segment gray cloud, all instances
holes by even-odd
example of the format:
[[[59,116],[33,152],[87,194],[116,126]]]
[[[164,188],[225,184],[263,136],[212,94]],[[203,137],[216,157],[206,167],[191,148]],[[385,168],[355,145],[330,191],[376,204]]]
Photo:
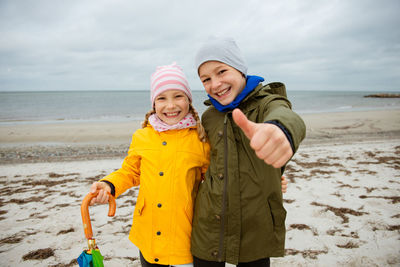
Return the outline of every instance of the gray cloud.
[[[237,0],[227,1],[144,1],[4,1],[0,2],[0,90],[148,90],[149,78],[157,65],[165,65],[175,61],[182,65],[194,89],[201,89],[193,64],[193,58],[197,48],[210,35],[234,36],[247,59],[250,73],[263,76],[269,81],[281,81],[286,83],[289,90],[400,90],[400,32],[397,28],[400,23],[397,13],[400,8],[400,2],[395,0],[381,2],[369,0],[335,1],[241,1]]]

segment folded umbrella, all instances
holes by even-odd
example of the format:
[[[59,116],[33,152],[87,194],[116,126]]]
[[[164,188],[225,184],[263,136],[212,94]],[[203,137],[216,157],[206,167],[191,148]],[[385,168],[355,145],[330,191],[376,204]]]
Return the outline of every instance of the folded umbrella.
[[[103,258],[93,236],[93,234],[89,212],[89,206],[90,202],[93,198],[97,196],[98,192],[94,193],[90,193],[86,195],[82,202],[81,207],[81,213],[83,225],[85,236],[87,239],[88,245],[88,249],[83,251],[77,259],[78,263],[80,267],[104,267],[103,262]],[[115,215],[116,205],[115,198],[111,195],[109,195],[109,209],[108,216],[111,217]]]

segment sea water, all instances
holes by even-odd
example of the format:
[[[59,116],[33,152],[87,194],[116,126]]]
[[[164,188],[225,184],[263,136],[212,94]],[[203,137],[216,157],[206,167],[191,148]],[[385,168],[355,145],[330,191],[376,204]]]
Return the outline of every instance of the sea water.
[[[144,116],[151,108],[149,91],[42,91],[38,92],[0,92],[0,124],[52,123],[57,122],[61,123],[79,121],[116,121],[143,120]],[[312,91],[287,91],[288,97],[292,104],[293,110],[300,114],[331,112],[345,112],[369,110],[400,109],[400,98],[365,98],[364,96],[374,92]],[[201,115],[207,107],[202,103],[208,98],[204,91],[193,91],[193,104]]]

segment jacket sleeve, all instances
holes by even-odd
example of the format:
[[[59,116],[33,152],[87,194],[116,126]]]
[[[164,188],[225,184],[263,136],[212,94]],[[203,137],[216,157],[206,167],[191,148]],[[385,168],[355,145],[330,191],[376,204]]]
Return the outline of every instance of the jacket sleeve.
[[[202,167],[201,172],[203,174],[205,174],[210,164],[210,144],[207,142],[205,142],[203,148],[204,146],[204,163]]]
[[[290,102],[281,98],[278,98],[268,103],[267,110],[265,114],[264,121],[276,121],[286,128],[292,138],[294,152],[297,150],[301,142],[305,137],[306,131],[306,127],[303,121],[300,116],[291,110]]]
[[[123,193],[128,189],[134,186],[140,185],[140,169],[141,157],[137,152],[135,148],[135,135],[133,135],[132,141],[127,156],[124,160],[122,164],[121,168],[114,172],[101,179],[101,181],[107,181],[113,184],[115,188],[115,197],[117,197]]]

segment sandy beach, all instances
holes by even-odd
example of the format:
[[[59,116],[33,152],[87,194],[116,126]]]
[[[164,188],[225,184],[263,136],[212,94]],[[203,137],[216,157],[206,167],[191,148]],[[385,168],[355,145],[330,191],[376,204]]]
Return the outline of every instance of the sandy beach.
[[[287,167],[286,176],[289,182],[288,192],[284,196],[287,218],[286,257],[272,259],[272,266],[400,266],[400,110],[310,114],[302,115],[307,127],[307,136],[300,148]],[[77,266],[76,259],[86,246],[80,214],[80,205],[91,183],[119,168],[129,146],[131,135],[140,126],[140,122],[124,122],[68,123],[0,125],[0,248],[0,266]],[[105,266],[140,266],[137,248],[127,240],[138,189],[134,188],[117,199],[117,215],[112,218],[107,217],[107,206],[90,207],[94,235],[104,257]]]

